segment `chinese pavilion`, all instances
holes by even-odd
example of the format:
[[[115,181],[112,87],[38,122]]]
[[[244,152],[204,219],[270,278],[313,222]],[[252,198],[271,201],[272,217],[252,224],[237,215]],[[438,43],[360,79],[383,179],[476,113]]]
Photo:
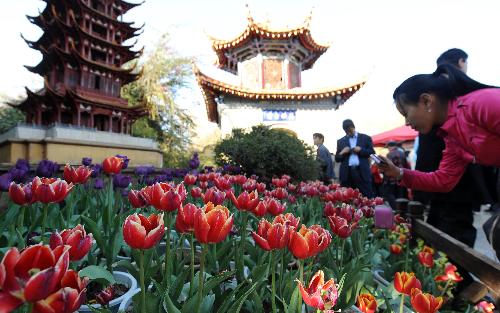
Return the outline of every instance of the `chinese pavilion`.
[[[142,50],[132,51],[134,44],[125,46],[124,42],[137,36],[143,27],[133,27],[131,22],[124,22],[122,16],[131,9],[139,5],[120,0],[44,0],[47,6],[37,17],[28,16],[29,21],[43,29],[43,35],[36,41],[25,40],[30,47],[42,52],[42,60],[37,66],[25,66],[32,72],[44,77],[44,87],[39,91],[34,92],[27,88],[27,98],[17,106],[26,114],[27,123],[47,131],[43,142],[48,141],[76,145],[92,145],[101,150],[98,154],[108,153],[101,148],[122,148],[120,154],[127,147],[132,150],[129,154],[140,154],[138,150],[148,149],[157,153],[156,144],[144,139],[130,137],[132,123],[138,118],[147,114],[145,107],[129,107],[127,100],[120,97],[121,87],[137,79],[137,74],[134,66],[124,67],[126,63],[135,59],[141,55]],[[41,158],[59,157],[63,158],[68,156],[60,156],[61,149],[52,149],[53,153],[49,153],[48,146],[43,146]],[[144,161],[148,163],[159,163],[156,157]],[[86,157],[90,148],[85,148]],[[71,153],[75,151],[72,146]]]
[[[310,28],[311,14],[306,18],[303,24],[295,28],[281,29],[274,29],[266,23],[257,23],[249,13],[247,26],[239,36],[230,40],[220,40],[211,38],[213,49],[217,56],[216,66],[219,70],[203,70],[195,65],[194,70],[205,100],[208,119],[219,124],[222,135],[230,133],[233,128],[245,128],[258,124],[265,124],[294,133],[303,140],[311,141],[313,132],[326,132],[317,125],[329,125],[334,111],[364,85],[364,81],[340,87],[309,89],[303,88],[301,78],[302,71],[312,68],[316,60],[328,49],[329,45],[319,43],[312,37]],[[227,73],[223,75],[213,75],[222,70]]]

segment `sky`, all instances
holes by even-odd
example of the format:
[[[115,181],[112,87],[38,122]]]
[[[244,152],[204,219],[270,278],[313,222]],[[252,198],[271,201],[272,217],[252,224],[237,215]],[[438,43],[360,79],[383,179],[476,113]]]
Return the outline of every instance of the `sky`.
[[[124,16],[124,21],[134,21],[136,26],[145,23],[144,31],[138,38],[137,48],[151,49],[160,36],[166,32],[170,33],[170,44],[179,54],[194,58],[203,66],[211,66],[215,60],[208,36],[224,39],[234,38],[245,29],[247,12],[246,3],[255,21],[270,21],[270,25],[278,27],[300,25],[308,14],[312,12],[311,34],[319,42],[326,42],[330,44],[329,50],[321,56],[312,69],[304,72],[302,82],[304,87],[332,87],[367,79],[367,84],[337,111],[338,119],[353,118],[359,131],[372,135],[402,125],[404,121],[395,108],[392,99],[392,92],[405,79],[415,74],[432,72],[435,67],[435,59],[445,50],[455,47],[461,48],[469,54],[468,67],[470,76],[484,83],[500,85],[500,42],[498,33],[500,29],[500,1],[496,0],[257,0],[146,0],[144,4],[132,10]],[[3,42],[0,51],[0,95],[15,97],[24,96],[24,86],[37,90],[42,84],[42,79],[26,70],[22,65],[35,65],[41,60],[41,54],[27,46],[19,34],[30,40],[36,40],[41,34],[41,30],[26,19],[25,15],[36,15],[46,4],[40,0],[0,0],[0,26]],[[193,81],[192,87],[182,91],[178,99],[180,105],[190,110],[200,124],[206,124],[206,113],[200,90]],[[141,0],[128,0],[135,3]]]

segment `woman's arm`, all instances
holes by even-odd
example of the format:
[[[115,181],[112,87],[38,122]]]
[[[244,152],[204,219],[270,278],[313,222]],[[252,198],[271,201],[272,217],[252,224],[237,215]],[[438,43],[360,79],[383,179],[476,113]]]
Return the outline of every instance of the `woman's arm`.
[[[401,179],[401,184],[411,189],[430,192],[441,192],[443,193],[450,192],[456,185],[465,171],[466,167],[469,162],[463,158],[461,158],[459,153],[451,150],[454,150],[447,147],[443,152],[443,156],[438,168],[436,171],[428,173],[406,169],[401,169],[395,166],[389,159],[382,157],[387,164],[378,166],[384,171],[385,175],[392,177],[398,177]],[[403,174],[401,178],[400,176],[401,170]]]

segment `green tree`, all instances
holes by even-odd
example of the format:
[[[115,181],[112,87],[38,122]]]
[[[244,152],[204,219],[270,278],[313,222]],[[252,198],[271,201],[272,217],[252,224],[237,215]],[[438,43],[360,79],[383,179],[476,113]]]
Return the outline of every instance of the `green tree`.
[[[161,37],[153,50],[138,62],[142,72],[138,80],[127,85],[122,88],[122,96],[128,100],[131,106],[141,105],[147,108],[149,115],[138,119],[132,127],[132,134],[135,136],[151,138],[157,141],[163,153],[166,166],[185,165],[190,144],[190,139],[193,135],[194,122],[186,110],[180,107],[175,101],[176,95],[181,88],[186,88],[192,75],[191,62],[189,58],[179,56],[169,45],[169,37],[167,33]]]
[[[19,122],[25,122],[25,115],[19,110],[9,105],[10,103],[15,104],[22,101],[19,99],[13,99],[8,97],[3,94],[0,94],[0,134],[5,132],[16,125]]]
[[[272,129],[263,125],[253,126],[251,131],[245,131],[241,129],[233,129],[232,134],[218,143],[215,148],[215,160],[218,165],[228,164],[241,166],[246,174],[255,174],[264,179],[269,179],[275,176],[279,176],[286,174],[300,180],[313,180],[317,178],[319,171],[318,164],[315,159],[312,147],[306,145],[305,143],[294,136],[282,130],[276,129]]]

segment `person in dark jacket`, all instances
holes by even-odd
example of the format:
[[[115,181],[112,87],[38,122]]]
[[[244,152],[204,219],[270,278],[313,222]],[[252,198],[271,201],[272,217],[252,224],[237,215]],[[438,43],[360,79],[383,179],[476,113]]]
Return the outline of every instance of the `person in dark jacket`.
[[[361,133],[356,132],[354,124],[352,120],[348,119],[343,121],[342,127],[347,135],[337,141],[337,149],[335,157],[335,161],[340,163],[339,176],[341,185],[347,187],[358,188],[362,194],[369,198],[373,197],[371,172],[370,169],[370,164],[368,159],[370,155],[375,153],[371,137]]]
[[[326,185],[330,184],[335,177],[332,156],[331,154],[324,144],[324,138],[323,134],[319,133],[314,133],[313,136],[314,145],[318,146],[317,151],[317,159],[320,164],[321,174],[321,179]]]

